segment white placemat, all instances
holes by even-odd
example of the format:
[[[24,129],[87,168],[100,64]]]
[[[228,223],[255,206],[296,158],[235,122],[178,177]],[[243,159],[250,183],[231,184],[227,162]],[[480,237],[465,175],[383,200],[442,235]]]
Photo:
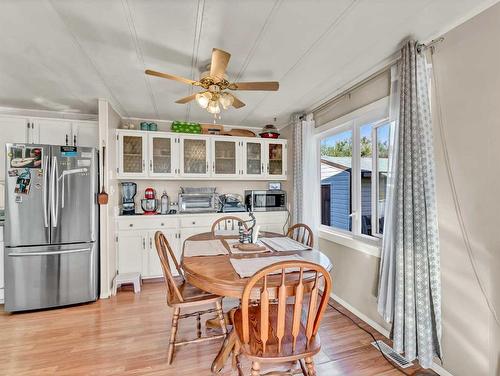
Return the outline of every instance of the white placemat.
[[[295,251],[310,250],[311,248],[299,242],[287,237],[275,237],[273,238],[260,238],[260,240],[275,250],[279,252],[284,251]]]
[[[186,241],[184,245],[184,257],[206,256],[227,255],[228,252],[221,240],[202,240],[198,241]]]
[[[242,278],[251,277],[258,271],[263,268],[278,262],[291,261],[304,261],[304,259],[297,255],[288,255],[286,256],[272,256],[266,257],[244,258],[231,258],[230,261],[234,269],[238,275]],[[281,273],[281,270],[277,270],[275,274]],[[286,271],[293,271],[292,269],[288,270]]]

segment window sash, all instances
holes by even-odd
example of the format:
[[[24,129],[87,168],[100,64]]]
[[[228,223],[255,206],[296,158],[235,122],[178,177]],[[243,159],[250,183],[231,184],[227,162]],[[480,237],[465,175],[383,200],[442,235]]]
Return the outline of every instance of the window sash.
[[[352,131],[352,151],[351,172],[352,176],[351,193],[351,202],[352,208],[350,216],[352,225],[350,231],[336,228],[332,226],[323,226],[329,228],[336,232],[343,234],[350,234],[354,237],[364,240],[372,241],[383,236],[379,233],[378,213],[378,193],[379,188],[378,161],[378,148],[377,129],[381,126],[388,124],[389,119],[386,117],[375,121],[372,125],[371,135],[372,143],[372,165],[371,188],[371,213],[372,235],[366,235],[361,233],[361,221],[362,217],[361,208],[361,157],[360,142],[361,144],[360,130],[361,126],[371,123],[366,119],[356,118],[330,130],[320,133],[318,139],[319,144],[326,138],[348,131]],[[317,150],[322,150],[319,146]],[[319,157],[321,158],[321,151]]]
[[[379,169],[378,156],[379,152],[378,147],[378,135],[377,130],[382,126],[389,124],[390,128],[390,133],[392,130],[391,123],[389,123],[389,119],[385,118],[376,123],[372,125],[372,178],[371,182],[372,186],[371,193],[371,205],[372,207],[371,212],[372,232],[372,236],[380,238],[383,236],[380,232],[379,217],[379,208],[378,201],[380,189]],[[389,149],[389,154],[391,152]]]

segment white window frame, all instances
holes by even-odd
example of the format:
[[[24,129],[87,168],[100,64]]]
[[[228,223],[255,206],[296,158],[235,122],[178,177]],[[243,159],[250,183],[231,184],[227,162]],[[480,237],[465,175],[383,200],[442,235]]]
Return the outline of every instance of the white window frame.
[[[378,128],[385,125],[389,125],[390,131],[388,132],[392,132],[392,125],[389,118],[385,118],[372,125],[372,173],[371,182],[372,186],[371,193],[371,213],[372,233],[372,237],[382,238],[383,234],[379,232],[379,220],[378,222],[379,215],[378,211],[379,209],[378,200],[380,187],[379,183],[378,158],[378,139],[377,132]]]
[[[320,145],[322,139],[340,133],[351,130],[353,143],[352,158],[352,184],[351,189],[352,211],[351,215],[352,219],[352,230],[348,231],[319,224],[319,237],[328,240],[344,245],[374,256],[380,257],[381,236],[372,236],[361,234],[360,197],[361,199],[360,152],[360,126],[375,122],[377,126],[385,124],[389,121],[389,97],[385,97],[379,100],[323,125],[315,129],[315,140],[318,152],[321,150]],[[373,178],[376,167],[375,153],[372,153],[372,224],[374,212],[373,209],[374,201],[373,199],[374,191],[373,187],[377,179]],[[316,191],[321,195],[321,182],[319,178],[316,183],[317,187]],[[320,176],[321,167],[320,158],[318,158],[318,176]],[[372,144],[374,139],[372,134]]]

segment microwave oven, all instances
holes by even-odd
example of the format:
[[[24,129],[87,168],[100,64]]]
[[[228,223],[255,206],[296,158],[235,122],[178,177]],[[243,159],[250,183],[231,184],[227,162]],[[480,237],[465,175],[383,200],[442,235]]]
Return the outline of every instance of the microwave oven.
[[[265,211],[287,211],[287,195],[285,191],[281,190],[249,190],[245,192],[245,203],[248,211],[254,212]]]

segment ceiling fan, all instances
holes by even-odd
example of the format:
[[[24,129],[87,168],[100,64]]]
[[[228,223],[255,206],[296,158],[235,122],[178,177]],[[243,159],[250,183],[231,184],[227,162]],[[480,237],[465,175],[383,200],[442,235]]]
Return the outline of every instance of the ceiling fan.
[[[235,82],[231,83],[227,80],[226,69],[231,55],[227,52],[220,49],[213,48],[211,62],[207,71],[203,72],[198,81],[191,80],[183,77],[155,71],[149,69],[145,71],[146,74],[177,81],[203,88],[204,90],[186,97],[177,100],[176,103],[183,104],[188,103],[194,100],[203,108],[214,115],[219,114],[221,110],[220,106],[225,109],[232,106],[238,109],[246,105],[232,94],[226,91],[227,89],[232,90],[277,91],[279,88],[279,83],[274,81],[264,82]]]

